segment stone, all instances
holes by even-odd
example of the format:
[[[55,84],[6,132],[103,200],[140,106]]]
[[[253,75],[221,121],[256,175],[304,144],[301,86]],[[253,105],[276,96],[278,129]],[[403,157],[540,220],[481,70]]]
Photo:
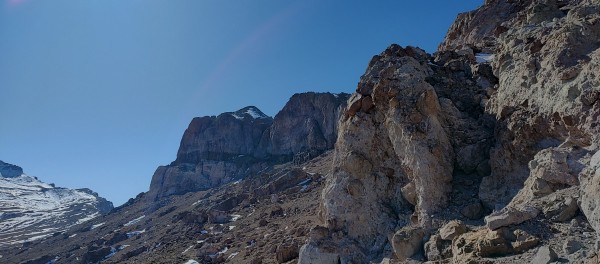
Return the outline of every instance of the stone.
[[[481,239],[477,242],[477,250],[480,256],[485,257],[493,257],[504,256],[513,253],[513,249],[510,242],[507,237],[507,229],[501,229],[490,231]]]
[[[564,201],[558,202],[551,206],[543,208],[544,214],[545,216],[553,221],[558,222],[565,222],[570,220],[575,217],[579,209],[578,205],[576,200],[570,197],[566,197]]]
[[[465,224],[460,221],[456,220],[453,220],[446,224],[441,228],[439,230],[440,235],[441,239],[446,240],[453,240],[454,238],[459,236],[467,232],[467,228]]]
[[[488,228],[492,230],[507,226],[519,224],[528,220],[535,218],[539,214],[539,210],[534,207],[526,207],[521,209],[517,209],[512,207],[508,207],[493,213],[485,217],[485,221]]]
[[[477,203],[472,203],[467,205],[461,209],[461,214],[466,217],[472,220],[474,220],[482,218],[484,213],[483,208],[483,207],[480,202],[475,202]]]
[[[347,234],[348,238],[359,247],[373,252],[384,249],[385,243],[377,243],[378,250],[372,249],[374,241],[384,241],[393,230],[397,222],[397,215],[389,212],[402,212],[414,209],[417,225],[429,226],[431,221],[431,215],[444,209],[448,203],[454,164],[454,151],[446,130],[445,120],[436,91],[425,79],[431,74],[431,70],[427,64],[429,57],[422,49],[392,45],[372,61],[360,81],[357,89],[364,87],[373,87],[368,95],[375,106],[367,112],[353,108],[352,104],[367,96],[357,91],[350,99],[350,106],[346,108],[345,115],[352,116],[357,111],[353,117],[341,120],[334,155],[333,169],[324,187],[322,197],[323,218],[330,229],[339,229]],[[364,188],[347,188],[355,185],[355,180],[359,180]],[[381,201],[390,201],[388,205],[381,207]],[[359,263],[367,260],[355,259]]]
[[[531,235],[524,231],[519,229],[518,229],[513,232],[515,239],[515,241],[511,242],[511,244],[515,252],[520,253],[524,252],[535,247],[539,244],[540,240],[536,237]]]
[[[258,223],[258,226],[261,227],[265,226],[269,223],[268,222],[266,219],[262,218],[261,218]]]
[[[582,248],[582,243],[576,240],[568,239],[570,240],[565,241],[562,248],[565,255],[573,254],[574,253],[578,251]]]
[[[600,192],[600,151],[596,151],[594,155],[590,159],[588,168],[586,168],[582,174],[581,179],[582,179],[580,192],[581,196],[580,200],[581,202],[581,209],[591,226],[598,232],[600,232],[600,199],[598,199]]]
[[[426,242],[424,246],[425,256],[427,260],[432,261],[438,261],[444,259],[452,257],[451,242],[441,239],[440,235],[434,235],[430,237],[429,241]]]
[[[424,231],[422,229],[413,227],[404,227],[393,235],[391,242],[393,250],[395,255],[398,260],[403,261],[417,254],[421,249],[423,245],[423,239],[425,235]]]
[[[292,260],[298,258],[299,254],[299,250],[297,245],[291,244],[280,244],[276,249],[275,253],[277,262],[280,263],[284,263]]]
[[[401,190],[404,199],[406,199],[411,205],[415,206],[417,203],[417,196],[415,188],[414,182],[409,182],[409,183],[402,187]]]
[[[339,254],[335,253],[324,252],[320,249],[310,244],[304,244],[300,249],[298,264],[312,264],[316,263],[329,264],[340,264],[340,258]]]
[[[550,247],[546,246],[541,246],[538,250],[531,263],[534,264],[547,264],[557,260],[558,258],[557,254]]]

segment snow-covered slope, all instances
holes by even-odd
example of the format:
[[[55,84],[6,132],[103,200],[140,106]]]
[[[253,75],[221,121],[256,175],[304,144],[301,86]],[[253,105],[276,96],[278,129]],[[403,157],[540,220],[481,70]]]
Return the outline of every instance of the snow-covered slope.
[[[112,203],[107,201],[88,189],[76,189],[58,188],[43,182],[34,177],[23,174],[13,178],[0,177],[0,248],[14,244],[21,243],[49,236],[57,232],[65,230],[71,226],[87,221],[110,211],[113,207]]]
[[[255,106],[247,106],[235,112],[230,112],[226,113],[229,114],[233,116],[237,119],[243,120],[246,117],[254,119],[258,119],[271,118],[265,114]]]

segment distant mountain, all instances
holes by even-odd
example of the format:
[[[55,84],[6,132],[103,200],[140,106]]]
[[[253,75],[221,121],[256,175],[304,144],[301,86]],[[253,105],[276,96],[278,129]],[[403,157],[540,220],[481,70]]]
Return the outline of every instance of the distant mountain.
[[[266,115],[254,106],[248,106],[234,112],[228,112],[215,116],[194,117],[182,137],[176,160],[169,165],[158,167],[152,179],[147,198],[155,201],[168,196],[209,189],[226,183],[238,180],[265,170],[270,166],[290,161],[297,163],[304,162],[334,147],[337,134],[337,123],[350,94],[341,94],[307,92],[293,95],[281,111],[273,118]]]
[[[20,167],[0,161],[0,200],[0,247],[27,242],[49,236],[57,232],[65,230],[74,225],[85,222],[98,216],[109,212],[113,207],[112,203],[99,196],[94,192],[88,189],[75,189],[59,188],[51,184],[45,183],[34,177],[26,175]]]

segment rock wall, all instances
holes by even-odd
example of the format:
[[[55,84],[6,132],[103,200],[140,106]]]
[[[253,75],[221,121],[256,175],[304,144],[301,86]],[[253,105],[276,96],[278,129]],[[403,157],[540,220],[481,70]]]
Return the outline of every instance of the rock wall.
[[[600,34],[600,3],[596,1],[490,1],[477,10],[459,15],[436,54],[430,56],[418,49],[393,45],[372,60],[352,97],[341,121],[332,173],[322,194],[322,225],[303,248],[299,259],[319,259],[318,254],[334,254],[344,262],[362,263],[388,257],[403,260],[423,251],[423,243],[413,236],[425,239],[449,219],[477,219],[486,213],[485,226],[449,242],[430,241],[425,250],[433,250],[429,257],[444,259],[452,258],[455,263],[470,263],[473,259],[522,253],[538,244],[538,238],[516,227],[541,218],[552,223],[570,221],[581,211],[593,229],[600,232],[598,153],[600,146]],[[463,215],[451,213],[457,207]],[[469,194],[470,185],[478,190]],[[574,260],[583,256],[568,256]]]
[[[193,119],[183,135],[176,160],[169,165],[158,167],[152,178],[148,199],[153,200],[168,196],[206,189],[254,174],[275,164],[296,160],[304,161],[333,147],[337,133],[337,121],[348,98],[348,94],[314,93],[295,94],[273,120],[255,107],[251,106],[243,108],[235,112],[224,113],[217,116],[198,117]]]
[[[281,111],[275,116],[273,124],[263,139],[263,144],[267,143],[266,153],[273,155],[283,155],[288,156],[299,153],[314,151],[320,153],[333,148],[337,137],[337,123],[349,95],[345,94],[331,94],[327,93],[323,94],[309,92],[293,95]]]
[[[324,227],[329,233],[310,238],[301,259],[319,259],[309,254],[329,251],[323,246],[333,243],[340,248],[341,260],[362,263],[385,255],[386,247],[414,234],[425,235],[424,231],[432,226],[435,215],[445,209],[450,200],[454,175],[467,175],[475,181],[489,174],[488,152],[492,142],[494,125],[493,118],[483,112],[482,102],[486,99],[486,89],[497,81],[490,72],[489,66],[477,65],[473,56],[460,55],[454,52],[441,53],[434,58],[417,48],[393,45],[373,58],[350,99],[340,124],[333,165],[333,173],[328,179],[322,195],[322,216]],[[409,224],[416,227],[396,237],[394,231]]]

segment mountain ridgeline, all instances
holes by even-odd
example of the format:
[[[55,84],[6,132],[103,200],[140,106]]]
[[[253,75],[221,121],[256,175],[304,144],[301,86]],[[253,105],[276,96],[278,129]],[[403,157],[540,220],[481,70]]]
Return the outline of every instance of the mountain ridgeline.
[[[334,147],[337,136],[337,123],[349,96],[348,94],[315,93],[311,92],[293,95],[281,111],[273,118],[264,114],[257,107],[249,106],[234,112],[223,113],[217,116],[196,117],[191,121],[182,138],[176,160],[169,165],[159,167],[153,175],[147,198],[153,200],[159,199],[166,196],[208,189],[229,182],[241,179],[264,170],[270,166],[291,161],[299,163],[307,161]]]
[[[11,250],[0,250],[1,261],[35,263],[267,263],[333,264],[346,263],[501,263],[600,263],[600,61],[600,3],[596,0],[534,0],[516,1],[486,0],[480,8],[459,15],[436,52],[431,55],[418,48],[393,44],[371,59],[353,94],[306,93],[294,95],[273,119],[253,106],[215,116],[194,118],[182,137],[176,160],[155,170],[150,190],[111,212],[57,234]]]
[[[7,248],[40,239],[66,230],[72,226],[86,222],[101,215],[109,213],[113,208],[112,203],[101,197],[96,193],[88,189],[72,189],[56,187],[52,184],[44,183],[37,178],[24,174],[21,167],[0,161],[0,248]]]

